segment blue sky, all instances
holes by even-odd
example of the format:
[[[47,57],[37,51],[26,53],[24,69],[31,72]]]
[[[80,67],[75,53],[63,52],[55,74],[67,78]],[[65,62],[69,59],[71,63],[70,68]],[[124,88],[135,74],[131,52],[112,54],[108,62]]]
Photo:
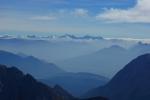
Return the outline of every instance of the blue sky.
[[[150,0],[0,0],[0,31],[5,33],[18,33],[22,34],[29,33],[36,33],[43,34],[48,33],[46,34],[55,33],[61,33],[82,34],[88,34],[101,35],[105,37],[125,37],[146,38],[150,38],[150,27],[149,29],[150,23]]]

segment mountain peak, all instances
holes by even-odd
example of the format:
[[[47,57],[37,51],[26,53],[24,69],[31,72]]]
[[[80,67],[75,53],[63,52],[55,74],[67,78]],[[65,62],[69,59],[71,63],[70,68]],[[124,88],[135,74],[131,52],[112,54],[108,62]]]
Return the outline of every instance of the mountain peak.
[[[98,51],[98,52],[107,53],[111,53],[116,52],[120,53],[121,52],[125,52],[126,50],[126,49],[118,45],[112,45],[111,47],[105,48]]]
[[[118,45],[113,45],[109,48],[115,49],[126,50],[124,48]]]

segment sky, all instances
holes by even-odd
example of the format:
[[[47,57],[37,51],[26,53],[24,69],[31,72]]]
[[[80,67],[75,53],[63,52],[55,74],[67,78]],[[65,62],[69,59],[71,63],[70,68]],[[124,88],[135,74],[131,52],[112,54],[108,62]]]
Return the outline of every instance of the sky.
[[[63,33],[78,34],[83,34],[100,35],[106,37],[117,37],[140,38],[150,38],[150,0],[0,0],[0,34],[6,34],[4,33],[15,34],[50,34],[54,33],[59,34]]]

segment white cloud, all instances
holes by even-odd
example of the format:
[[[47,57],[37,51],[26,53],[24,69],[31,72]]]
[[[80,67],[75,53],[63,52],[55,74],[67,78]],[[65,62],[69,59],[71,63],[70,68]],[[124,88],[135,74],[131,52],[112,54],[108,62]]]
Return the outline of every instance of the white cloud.
[[[141,38],[143,39],[137,38],[106,38],[104,39],[111,40],[115,40],[113,39],[118,40],[120,40],[132,42],[139,42],[146,43],[150,43],[150,39],[148,38],[143,38],[145,39]]]
[[[34,20],[49,21],[56,20],[58,18],[54,16],[35,16],[29,19]]]
[[[126,10],[111,8],[112,9],[107,9],[103,12],[105,13],[98,14],[96,17],[96,19],[103,20],[110,22],[121,22],[136,23],[150,23],[150,0],[138,0],[136,5],[132,8],[126,9]]]
[[[73,11],[73,13],[74,15],[79,17],[83,17],[88,16],[88,10],[80,8],[76,9]]]
[[[36,15],[32,17],[28,18],[31,20],[44,21],[52,21],[57,19],[61,19],[64,18],[65,20],[65,18],[80,17],[84,17],[88,16],[88,10],[80,8],[77,8],[73,10],[64,9],[60,9],[54,12],[49,13],[51,14],[44,15],[40,15],[36,16]]]

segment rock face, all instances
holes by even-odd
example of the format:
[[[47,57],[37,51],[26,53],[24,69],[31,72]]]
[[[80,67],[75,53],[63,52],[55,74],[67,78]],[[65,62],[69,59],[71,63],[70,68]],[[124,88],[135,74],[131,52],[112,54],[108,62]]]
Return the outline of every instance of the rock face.
[[[141,56],[140,56],[135,59],[125,66],[122,70],[118,72],[106,86],[97,88],[89,92],[88,94],[92,96],[97,96],[99,95],[108,97],[111,100],[150,100],[150,54],[146,54]]]
[[[30,75],[29,74],[25,75],[20,71],[16,68],[15,67],[7,68],[6,66],[0,65],[0,100],[73,100],[74,98],[68,93],[62,89],[58,88],[58,86],[53,88],[51,88],[37,81]]]

